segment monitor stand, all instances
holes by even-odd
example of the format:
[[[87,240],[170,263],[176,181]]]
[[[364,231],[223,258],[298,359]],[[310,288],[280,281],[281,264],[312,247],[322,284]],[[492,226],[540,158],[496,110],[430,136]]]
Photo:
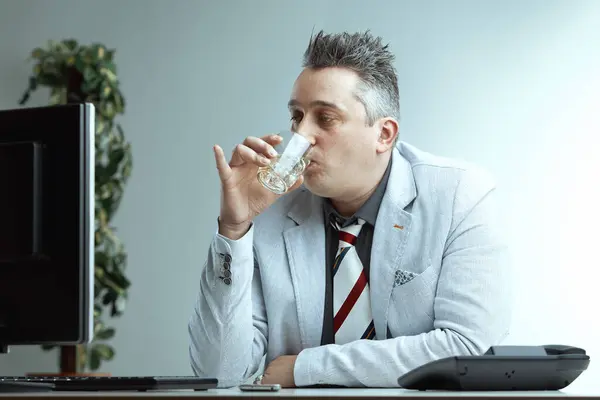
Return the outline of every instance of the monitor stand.
[[[48,392],[54,389],[53,385],[48,383],[30,382],[15,381],[11,381],[4,379],[0,376],[0,393],[21,393],[44,392]],[[4,354],[8,354],[10,350],[9,346],[4,344],[0,344],[0,356]]]

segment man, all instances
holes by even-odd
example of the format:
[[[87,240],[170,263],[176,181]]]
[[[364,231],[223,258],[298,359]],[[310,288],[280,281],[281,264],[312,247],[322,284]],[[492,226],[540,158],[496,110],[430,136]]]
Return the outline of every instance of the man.
[[[303,134],[314,145],[309,154],[311,162],[300,180],[282,197],[265,190],[256,179],[257,169],[273,160],[278,136],[249,137],[237,147],[228,163],[220,146],[213,147],[222,189],[218,230],[210,245],[206,265],[201,274],[200,293],[189,325],[191,366],[197,376],[216,377],[223,388],[240,384],[258,372],[262,357],[267,355],[262,383],[278,383],[285,387],[327,384],[333,385],[379,387],[397,386],[397,377],[427,362],[448,356],[480,354],[507,336],[510,316],[506,250],[494,217],[495,186],[488,176],[476,168],[428,154],[398,140],[399,96],[393,56],[381,40],[368,33],[326,35],[322,31],[312,38],[304,56],[304,69],[295,81],[289,103],[293,131]]]

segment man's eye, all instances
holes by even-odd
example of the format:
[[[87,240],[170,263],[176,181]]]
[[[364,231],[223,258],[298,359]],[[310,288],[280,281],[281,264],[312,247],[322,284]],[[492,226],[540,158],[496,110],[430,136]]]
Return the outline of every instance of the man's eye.
[[[321,115],[319,118],[321,122],[325,123],[329,123],[333,121],[334,119],[334,118],[328,115]]]

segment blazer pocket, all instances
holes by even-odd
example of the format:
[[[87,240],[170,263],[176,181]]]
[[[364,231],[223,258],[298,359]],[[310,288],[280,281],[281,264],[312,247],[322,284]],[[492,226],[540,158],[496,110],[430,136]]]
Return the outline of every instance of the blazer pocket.
[[[398,269],[395,273],[395,279],[393,284],[392,297],[396,294],[402,297],[416,297],[433,298],[435,285],[433,283],[437,278],[435,269],[431,264],[420,273]]]
[[[420,275],[410,271],[408,271],[399,269],[395,271],[395,275],[393,287],[395,288],[395,287],[403,285],[409,282],[417,276]]]
[[[395,276],[394,287],[391,294],[391,300],[388,318],[388,323],[393,335],[393,336],[412,335],[418,334],[430,330],[433,325],[434,316],[433,307],[435,296],[435,287],[432,283],[435,279],[436,269],[430,264],[423,272],[419,273],[403,270],[397,270]]]

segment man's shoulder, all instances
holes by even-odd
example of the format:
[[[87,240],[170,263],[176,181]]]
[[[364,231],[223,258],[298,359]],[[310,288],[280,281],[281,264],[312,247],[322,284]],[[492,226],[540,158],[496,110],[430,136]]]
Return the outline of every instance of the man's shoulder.
[[[438,173],[442,170],[446,170],[453,171],[458,174],[474,172],[488,174],[482,166],[476,164],[462,159],[443,156],[428,152],[406,142],[399,142],[397,148],[402,157],[408,161],[413,170],[423,171],[425,173]]]
[[[496,187],[496,182],[491,173],[480,165],[465,160],[437,155],[420,149],[405,142],[400,142],[397,147],[400,154],[408,163],[412,172],[417,194],[429,196],[434,195],[445,197],[450,196],[455,200],[462,198],[481,198]]]

